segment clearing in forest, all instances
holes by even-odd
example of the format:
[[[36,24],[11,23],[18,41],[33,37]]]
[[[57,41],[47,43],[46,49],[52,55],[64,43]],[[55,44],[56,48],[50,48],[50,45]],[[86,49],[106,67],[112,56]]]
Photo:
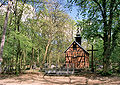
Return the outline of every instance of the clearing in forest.
[[[97,85],[95,84],[102,85],[120,85],[120,77],[112,76],[106,77],[98,76],[95,74],[87,74],[76,76],[73,75],[69,76],[45,76],[41,73],[25,73],[27,74],[22,74],[18,76],[8,75],[10,76],[5,76],[1,75],[0,78],[0,85],[88,85],[86,84],[91,85]]]

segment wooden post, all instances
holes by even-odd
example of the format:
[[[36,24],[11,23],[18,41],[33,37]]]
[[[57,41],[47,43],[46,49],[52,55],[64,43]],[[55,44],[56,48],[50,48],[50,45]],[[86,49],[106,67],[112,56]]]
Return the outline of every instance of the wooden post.
[[[92,44],[92,49],[90,50],[86,50],[88,51],[92,51],[91,60],[91,71],[94,72],[94,62],[93,51],[99,51],[97,49],[93,49],[93,45]]]

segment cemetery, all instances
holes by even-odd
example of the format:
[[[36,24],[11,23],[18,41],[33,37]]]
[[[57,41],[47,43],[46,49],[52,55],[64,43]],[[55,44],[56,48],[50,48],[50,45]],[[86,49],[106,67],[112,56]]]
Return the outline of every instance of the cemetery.
[[[0,85],[120,85],[120,0],[0,0]]]

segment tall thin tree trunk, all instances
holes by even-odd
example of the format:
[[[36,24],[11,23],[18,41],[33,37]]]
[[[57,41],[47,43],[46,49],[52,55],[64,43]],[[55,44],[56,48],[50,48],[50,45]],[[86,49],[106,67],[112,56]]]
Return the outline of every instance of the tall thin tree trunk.
[[[47,60],[47,64],[48,62],[50,66],[51,64],[51,60],[52,56],[51,55],[50,56],[52,47],[50,45],[49,47]]]
[[[20,41],[18,40],[17,50],[16,61],[16,75],[17,73],[17,76],[20,71],[20,64],[19,66],[20,62],[19,63],[20,55]]]
[[[37,63],[40,67],[40,49],[38,49],[38,55],[37,59]]]
[[[17,1],[19,0],[17,0],[15,4],[15,30],[19,32],[20,32],[20,21],[22,17],[24,5],[26,2],[26,0],[24,0],[23,4],[22,5],[22,10],[20,10],[20,14],[19,14],[17,19]],[[16,70],[16,74],[17,74],[21,71],[20,64],[21,64],[20,61],[21,57],[20,59],[21,54],[20,56],[20,49],[21,51],[20,46],[20,40],[18,39],[17,38],[18,42],[17,52],[16,63],[16,67],[17,65]]]
[[[43,62],[44,64],[47,56],[48,51],[51,41],[51,39],[49,39],[47,44],[45,53],[43,58]]]
[[[26,62],[25,64],[26,60],[26,50],[24,50],[23,53],[23,63],[24,67],[23,65],[23,69],[25,72]]]
[[[30,68],[31,70],[34,63],[34,48],[32,48],[32,52],[31,61]]]
[[[10,11],[11,1],[9,0],[8,3],[7,11],[6,14],[4,23],[3,28],[3,33],[1,41],[0,54],[0,62],[2,62],[3,50],[5,41],[5,37],[7,28],[8,20]],[[0,66],[0,74],[2,70],[1,69],[1,63]]]
[[[57,62],[58,66],[60,63],[60,55],[59,57],[60,53],[57,57],[58,57]]]

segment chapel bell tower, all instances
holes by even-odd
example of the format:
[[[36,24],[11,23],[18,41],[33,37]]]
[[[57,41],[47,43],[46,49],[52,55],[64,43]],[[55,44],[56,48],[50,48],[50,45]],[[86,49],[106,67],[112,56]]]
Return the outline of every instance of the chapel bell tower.
[[[80,28],[77,28],[77,33],[76,34],[75,41],[79,43],[81,46],[81,38],[82,38],[80,34]]]

